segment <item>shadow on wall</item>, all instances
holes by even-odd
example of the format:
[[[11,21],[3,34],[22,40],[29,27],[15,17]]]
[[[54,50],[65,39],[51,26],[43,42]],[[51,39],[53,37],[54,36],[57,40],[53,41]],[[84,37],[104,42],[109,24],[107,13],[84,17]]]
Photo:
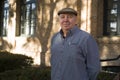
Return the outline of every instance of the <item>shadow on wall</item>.
[[[5,49],[9,51],[10,50],[13,48],[12,44],[10,43],[6,40],[4,40],[1,36],[0,38],[0,50],[4,50]]]
[[[54,0],[50,0],[50,3],[48,4],[47,5],[45,0],[38,0],[38,3],[41,3],[37,6],[38,8],[37,13],[38,17],[37,15],[38,19],[37,29],[36,33],[37,32],[36,34],[38,39],[39,39],[41,46],[41,50],[42,50],[40,54],[41,64],[40,62],[41,66],[46,66],[45,61],[45,55],[48,50],[48,47],[47,47],[49,40],[52,29],[53,23],[53,18],[54,12],[56,5],[56,3],[60,0],[56,0],[54,3]],[[49,13],[46,12],[49,11]],[[40,19],[39,17],[40,15]]]

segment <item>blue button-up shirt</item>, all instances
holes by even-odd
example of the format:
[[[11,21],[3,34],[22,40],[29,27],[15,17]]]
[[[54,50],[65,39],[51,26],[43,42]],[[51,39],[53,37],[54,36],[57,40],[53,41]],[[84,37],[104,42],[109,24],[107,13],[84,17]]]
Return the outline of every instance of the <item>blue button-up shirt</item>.
[[[77,27],[74,27],[74,28],[70,30],[65,38],[63,36],[62,30],[53,36],[52,40],[51,41],[51,80],[96,80],[96,77],[100,70],[100,62],[99,58],[98,47],[96,43],[96,42],[91,35],[86,32],[85,32],[81,30]]]

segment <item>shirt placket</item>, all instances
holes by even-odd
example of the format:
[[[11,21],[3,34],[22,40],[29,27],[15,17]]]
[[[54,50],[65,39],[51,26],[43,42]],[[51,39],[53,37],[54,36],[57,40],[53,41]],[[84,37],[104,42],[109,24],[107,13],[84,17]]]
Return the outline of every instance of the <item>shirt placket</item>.
[[[63,65],[64,61],[64,51],[65,53],[64,49],[65,51],[66,39],[64,38],[60,39],[62,40],[61,49],[59,54],[60,54],[59,64],[58,67],[58,71],[57,80],[62,80],[63,71],[64,67],[64,63]]]

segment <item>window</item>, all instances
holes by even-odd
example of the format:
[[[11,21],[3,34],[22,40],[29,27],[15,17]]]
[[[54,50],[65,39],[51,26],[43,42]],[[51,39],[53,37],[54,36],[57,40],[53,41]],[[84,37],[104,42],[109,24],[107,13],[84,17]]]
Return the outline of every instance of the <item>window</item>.
[[[120,35],[120,0],[104,0],[104,27],[103,30],[104,28],[103,32],[104,30],[104,35]]]
[[[36,4],[35,0],[23,0],[23,4],[21,4],[21,20],[20,20],[21,22],[20,29],[21,27],[20,31],[20,35],[34,35],[36,26]]]
[[[9,7],[8,0],[6,0],[4,1],[3,14],[3,22],[2,29],[1,33],[2,31],[2,36],[6,36],[7,34],[7,29],[9,17]]]

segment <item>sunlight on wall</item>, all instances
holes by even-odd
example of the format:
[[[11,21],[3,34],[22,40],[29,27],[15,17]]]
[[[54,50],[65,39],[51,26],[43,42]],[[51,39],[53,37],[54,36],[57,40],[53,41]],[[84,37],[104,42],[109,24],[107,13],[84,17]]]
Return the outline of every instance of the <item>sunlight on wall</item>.
[[[50,56],[50,50],[48,50],[45,55],[45,62],[46,66],[50,66],[50,58],[51,54]]]
[[[108,54],[109,50],[107,46],[103,46],[103,50],[102,53],[106,54],[107,52]],[[102,62],[102,65],[107,65],[109,63],[107,62]],[[106,55],[102,55],[103,59],[107,59],[107,56]]]
[[[15,53],[26,55],[31,57],[34,58],[34,64],[40,64],[40,55],[41,49],[41,45],[38,39],[36,38],[27,38],[23,37],[19,37],[17,38],[16,39],[16,48],[12,51]]]
[[[16,11],[15,13],[16,9],[16,3],[14,1],[16,0],[11,0],[9,1],[10,7],[10,11],[9,15],[10,15],[9,19],[8,30],[8,36],[7,34],[8,41],[11,45],[12,43],[13,49],[15,46],[15,31],[16,27],[15,29],[16,25]]]
[[[103,49],[102,53],[107,54],[109,51],[108,47],[104,45],[103,48]],[[107,58],[104,54],[103,57],[103,58]]]
[[[82,0],[82,4],[81,17],[81,29],[86,31],[90,33],[91,32],[91,28],[90,25],[91,27],[91,22],[90,18],[91,14],[91,0]]]

